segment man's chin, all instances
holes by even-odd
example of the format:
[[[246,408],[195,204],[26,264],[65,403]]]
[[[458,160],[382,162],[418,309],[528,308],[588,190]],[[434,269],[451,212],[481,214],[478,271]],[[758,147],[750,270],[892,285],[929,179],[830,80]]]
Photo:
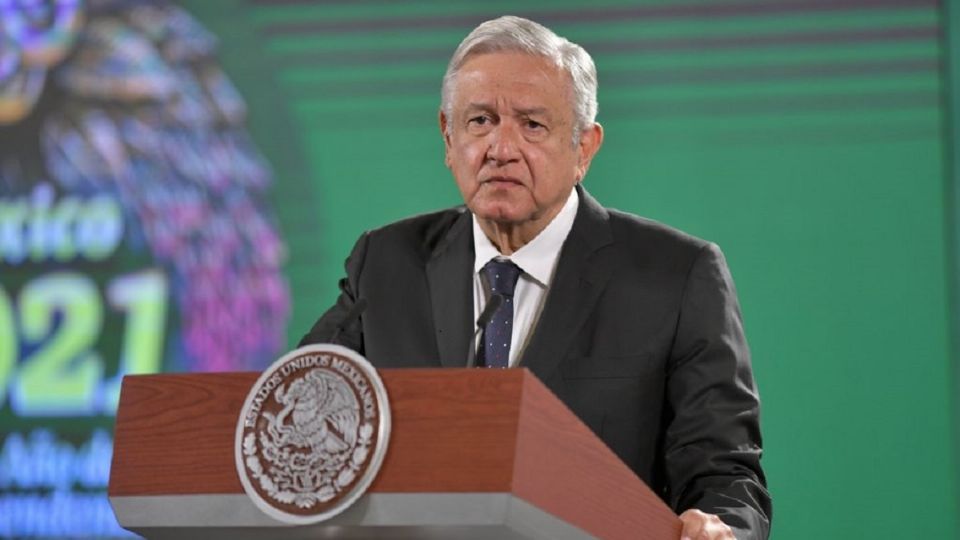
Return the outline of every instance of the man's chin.
[[[495,205],[488,206],[484,205],[480,205],[475,208],[470,209],[479,220],[490,221],[504,225],[514,225],[526,222],[532,219],[532,212],[524,211],[514,208]]]

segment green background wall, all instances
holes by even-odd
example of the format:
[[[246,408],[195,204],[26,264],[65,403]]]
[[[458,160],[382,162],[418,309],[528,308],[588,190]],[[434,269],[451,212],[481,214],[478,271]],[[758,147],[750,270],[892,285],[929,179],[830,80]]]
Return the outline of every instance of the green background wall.
[[[334,298],[344,258],[360,232],[408,215],[458,203],[458,195],[444,166],[436,122],[440,78],[453,48],[476,23],[507,12],[529,16],[588,48],[600,72],[600,120],[607,139],[584,185],[603,203],[662,221],[718,243],[724,249],[737,282],[763,402],[764,459],[775,504],[774,538],[957,538],[956,452],[951,443],[951,387],[946,173],[948,164],[944,93],[941,7],[933,1],[622,2],[488,2],[270,2],[220,0],[184,3],[221,41],[221,61],[250,107],[250,129],[278,175],[273,199],[289,249],[287,272],[294,301],[288,335],[291,346]]]

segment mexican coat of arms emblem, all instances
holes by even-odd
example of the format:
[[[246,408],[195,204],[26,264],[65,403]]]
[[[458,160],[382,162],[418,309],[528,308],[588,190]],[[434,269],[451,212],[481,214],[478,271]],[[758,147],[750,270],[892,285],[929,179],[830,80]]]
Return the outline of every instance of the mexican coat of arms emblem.
[[[264,372],[248,394],[237,425],[235,444],[236,467],[245,491],[259,508],[277,520],[296,524],[318,523],[337,515],[358,499],[369,486],[383,461],[389,436],[390,416],[385,387],[373,367],[358,353],[337,345],[320,344],[299,348],[282,357]]]

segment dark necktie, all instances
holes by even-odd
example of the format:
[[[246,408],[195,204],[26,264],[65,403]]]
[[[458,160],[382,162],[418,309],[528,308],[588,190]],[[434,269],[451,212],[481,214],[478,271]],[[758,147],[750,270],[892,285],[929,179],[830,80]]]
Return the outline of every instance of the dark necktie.
[[[490,289],[491,294],[499,294],[503,297],[504,301],[484,329],[482,353],[482,366],[508,368],[512,334],[514,307],[513,300],[514,290],[521,271],[519,267],[510,261],[499,261],[495,259],[488,262],[482,269]]]

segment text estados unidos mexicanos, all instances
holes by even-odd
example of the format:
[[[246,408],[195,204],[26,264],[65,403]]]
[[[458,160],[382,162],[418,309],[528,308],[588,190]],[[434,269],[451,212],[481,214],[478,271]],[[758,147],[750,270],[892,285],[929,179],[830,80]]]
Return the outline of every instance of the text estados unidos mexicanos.
[[[309,368],[330,368],[344,375],[358,391],[363,405],[365,420],[370,421],[376,416],[376,404],[367,379],[364,374],[357,370],[352,363],[339,357],[328,355],[305,355],[294,359],[282,365],[278,371],[269,376],[253,398],[250,409],[244,419],[244,428],[251,428],[255,426],[264,402],[268,399],[271,392],[279,386],[287,376],[296,371]]]

